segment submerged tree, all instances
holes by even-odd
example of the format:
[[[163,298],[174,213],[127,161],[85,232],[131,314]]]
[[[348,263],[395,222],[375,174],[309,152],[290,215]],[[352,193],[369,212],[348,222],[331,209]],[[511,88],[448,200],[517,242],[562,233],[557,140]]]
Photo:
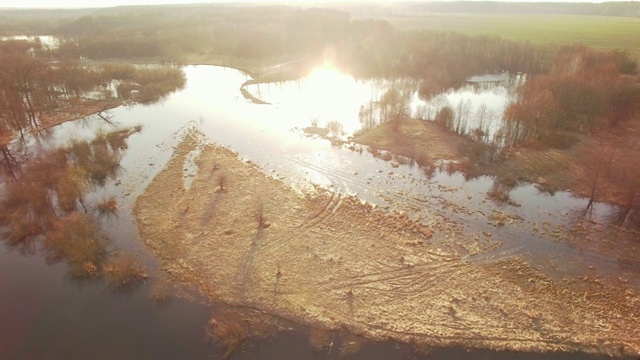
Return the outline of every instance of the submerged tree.
[[[109,168],[117,167],[123,149],[121,135],[124,139],[136,130],[116,130],[117,136],[112,133],[99,133],[93,141],[73,140],[66,147],[50,150],[28,160],[17,175],[7,180],[3,199],[0,203],[0,225],[5,226],[3,235],[9,247],[19,249],[24,252],[34,252],[41,246],[49,263],[64,261],[68,264],[70,273],[74,278],[99,276],[105,272],[104,263],[109,257],[107,247],[110,243],[109,239],[104,235],[85,203],[86,194],[95,187],[104,185],[109,172],[103,169],[106,162]],[[108,200],[96,205],[97,209],[110,210],[115,204]],[[118,141],[107,141],[118,137]]]

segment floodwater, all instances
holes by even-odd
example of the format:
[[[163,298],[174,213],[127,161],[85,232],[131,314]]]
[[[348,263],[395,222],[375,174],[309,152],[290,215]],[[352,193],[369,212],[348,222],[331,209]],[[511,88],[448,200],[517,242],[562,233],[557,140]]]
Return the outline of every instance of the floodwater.
[[[344,137],[348,137],[361,130],[378,124],[383,121],[380,106],[389,89],[397,90],[400,95],[397,101],[407,109],[407,114],[413,118],[434,119],[439,110],[445,107],[450,107],[456,118],[464,118],[470,130],[479,128],[486,132],[488,140],[493,140],[502,123],[503,113],[515,95],[516,88],[527,79],[524,75],[510,75],[506,73],[495,75],[490,74],[470,77],[464,86],[446,91],[430,99],[424,99],[419,96],[419,82],[405,78],[385,80],[381,79],[357,79],[330,66],[324,66],[316,69],[306,76],[298,80],[249,85],[245,88],[254,96],[279,108],[293,127],[305,128],[310,126],[327,127],[330,122],[340,122]],[[364,118],[369,118],[369,125]]]
[[[142,126],[142,131],[131,135],[121,161],[122,173],[89,196],[89,201],[112,195],[118,200],[118,216],[101,219],[103,226],[117,247],[142,260],[149,269],[151,280],[130,294],[115,294],[102,283],[80,283],[68,278],[64,264],[48,266],[41,255],[27,256],[1,247],[0,259],[0,358],[209,358],[225,351],[205,341],[204,329],[215,304],[209,304],[188,289],[179,289],[186,297],[174,297],[165,305],[149,300],[147,293],[154,280],[163,277],[159,264],[139,238],[131,213],[135,199],[169,160],[173,149],[192,128],[202,131],[209,140],[226,146],[262,167],[266,173],[280,178],[299,191],[307,191],[315,183],[345,194],[353,194],[376,205],[405,212],[424,219],[445,218],[458,223],[467,234],[489,232],[502,244],[492,252],[478,256],[468,255],[470,260],[481,262],[518,255],[554,276],[569,277],[595,273],[605,281],[615,281],[624,276],[637,286],[640,279],[634,258],[623,263],[617,260],[620,254],[605,244],[585,247],[558,241],[546,234],[571,225],[573,214],[586,206],[586,201],[567,193],[543,194],[532,185],[517,186],[509,194],[515,205],[501,204],[488,200],[485,195],[495,184],[489,176],[466,180],[462,174],[436,169],[428,174],[421,167],[381,160],[366,151],[353,151],[344,146],[334,146],[327,140],[305,136],[301,129],[308,126],[315,115],[321,121],[340,120],[346,133],[359,129],[360,100],[370,101],[386,91],[382,82],[372,83],[356,81],[334,71],[296,82],[256,86],[272,105],[252,104],[242,97],[238,87],[249,78],[238,70],[209,66],[189,66],[184,69],[188,80],[186,88],[155,104],[118,107],[110,111],[111,120],[121,127]],[[236,359],[284,359],[340,358],[339,352],[330,350],[320,354],[312,349],[302,329],[279,332],[268,342],[249,342],[232,356]],[[98,129],[111,129],[98,116],[57,126],[46,137],[30,140],[25,151],[31,154],[59,146],[74,138],[91,138]],[[437,349],[424,359],[483,358],[598,358],[580,354],[538,354],[498,353],[483,350]],[[403,359],[412,357],[412,349],[392,343],[367,344],[347,359]],[[514,226],[498,226],[488,223],[486,215],[497,212],[510,214],[520,219]],[[603,222],[612,209],[604,204],[597,204],[591,217],[594,223]],[[465,255],[474,239],[468,238],[456,245],[440,244]],[[278,85],[286,90],[281,100],[275,101]],[[307,113],[306,108],[318,105],[312,109],[325,112]],[[307,94],[308,83],[317,86]]]
[[[60,44],[60,40],[58,37],[47,35],[36,35],[32,36],[22,35],[17,35],[15,36],[0,36],[0,41],[13,40],[19,40],[24,41],[35,42],[39,41],[42,46],[46,49],[54,49],[58,48]]]

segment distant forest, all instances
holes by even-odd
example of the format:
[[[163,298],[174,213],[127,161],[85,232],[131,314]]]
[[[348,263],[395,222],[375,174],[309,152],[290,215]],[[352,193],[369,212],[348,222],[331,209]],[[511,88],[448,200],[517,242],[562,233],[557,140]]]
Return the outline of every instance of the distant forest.
[[[454,1],[450,2],[414,2],[398,3],[393,7],[399,12],[415,14],[416,12],[437,13],[501,14],[536,14],[559,15],[584,15],[607,16],[640,17],[640,2],[615,2],[593,3],[583,3],[515,2],[481,1],[474,2],[461,1]]]
[[[342,10],[286,6],[168,5],[164,6],[133,6],[102,9],[0,11],[0,34],[37,34],[58,36],[63,41],[58,48],[51,50],[56,58],[71,61],[86,59],[102,61],[110,59],[139,60],[177,64],[193,62],[194,57],[208,59],[248,59],[260,64],[309,59],[322,59],[328,48],[333,60],[355,75],[371,77],[388,76],[408,76],[425,80],[420,93],[426,97],[445,88],[463,83],[468,76],[480,73],[496,71],[523,72],[531,75],[549,72],[560,46],[523,42],[485,35],[476,36],[426,30],[397,30],[385,20],[368,19],[350,14],[366,10],[368,5],[353,5]],[[585,13],[629,14],[640,9],[640,4],[632,2],[595,4],[553,3],[452,2],[395,3],[388,11],[462,11],[469,12],[534,11],[564,13]],[[638,64],[625,52],[617,52],[609,57],[625,75],[635,73]]]

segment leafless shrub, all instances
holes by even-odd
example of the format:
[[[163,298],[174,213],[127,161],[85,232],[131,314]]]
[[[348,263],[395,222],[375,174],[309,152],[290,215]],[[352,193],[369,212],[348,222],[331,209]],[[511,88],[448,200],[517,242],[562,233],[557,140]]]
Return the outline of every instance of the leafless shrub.
[[[65,217],[54,222],[44,238],[44,243],[47,261],[54,263],[59,261],[66,260],[69,266],[70,271],[73,276],[83,277],[97,275],[101,264],[106,256],[106,250],[107,241],[105,236],[101,234],[93,218],[87,214],[74,212]]]
[[[327,130],[329,130],[334,137],[336,137],[342,135],[343,131],[342,124],[338,121],[329,121],[327,124]]]
[[[258,228],[263,229],[269,227],[269,224],[266,222],[265,209],[264,203],[262,201],[258,201],[258,203],[256,204],[254,217],[258,224]]]
[[[120,252],[118,253],[108,261],[104,268],[104,274],[110,286],[119,290],[128,290],[136,287],[144,280],[148,278],[148,275],[142,264],[137,260],[132,257]]]
[[[225,191],[228,183],[228,178],[227,174],[223,173],[222,173],[220,174],[219,174],[216,180],[216,183],[219,189],[219,191]]]
[[[149,291],[149,298],[158,303],[165,303],[169,301],[170,295],[170,288],[168,284],[164,281],[159,281],[154,283],[151,287]]]
[[[102,200],[96,204],[96,210],[100,216],[109,216],[114,215],[116,214],[118,210],[117,203],[115,197],[110,197]]]

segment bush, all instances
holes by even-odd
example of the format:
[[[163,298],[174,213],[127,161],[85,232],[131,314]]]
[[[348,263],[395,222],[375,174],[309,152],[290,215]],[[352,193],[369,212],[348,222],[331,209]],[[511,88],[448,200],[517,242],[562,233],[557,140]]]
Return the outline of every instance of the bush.
[[[66,260],[72,275],[77,276],[91,276],[96,275],[101,264],[105,257],[107,240],[100,232],[95,222],[92,217],[86,214],[76,213],[71,214],[53,223],[51,228],[46,234],[44,240],[44,244],[47,254],[47,260],[54,263],[59,261]]]
[[[136,287],[144,280],[148,278],[148,275],[142,265],[136,259],[122,253],[118,253],[108,261],[104,268],[104,272],[107,280],[110,286],[117,289],[131,289]]]

